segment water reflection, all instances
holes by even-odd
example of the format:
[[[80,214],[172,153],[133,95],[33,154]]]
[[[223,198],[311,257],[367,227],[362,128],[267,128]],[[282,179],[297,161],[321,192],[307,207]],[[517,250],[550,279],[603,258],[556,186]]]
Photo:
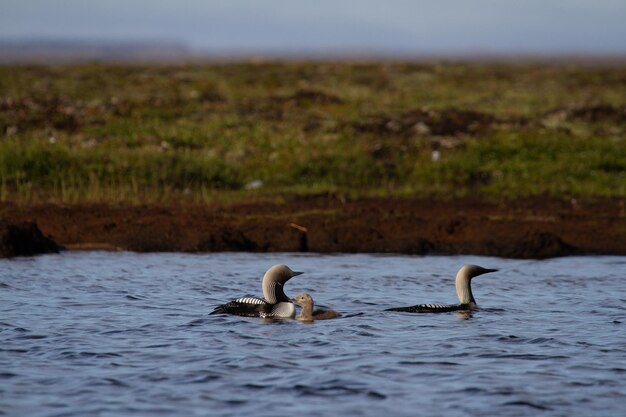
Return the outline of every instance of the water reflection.
[[[467,320],[472,318],[473,316],[472,311],[470,310],[461,310],[457,312],[456,313],[457,319],[460,320]]]

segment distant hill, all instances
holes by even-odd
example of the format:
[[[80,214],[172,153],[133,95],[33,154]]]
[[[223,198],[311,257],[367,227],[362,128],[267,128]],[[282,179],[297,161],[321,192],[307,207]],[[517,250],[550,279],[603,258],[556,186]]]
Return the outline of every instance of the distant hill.
[[[0,41],[0,64],[31,63],[65,63],[87,61],[113,61],[132,62],[155,61],[167,61],[178,60],[192,57],[192,53],[186,45],[175,41],[129,41],[71,40],[45,40],[34,39],[30,40]]]

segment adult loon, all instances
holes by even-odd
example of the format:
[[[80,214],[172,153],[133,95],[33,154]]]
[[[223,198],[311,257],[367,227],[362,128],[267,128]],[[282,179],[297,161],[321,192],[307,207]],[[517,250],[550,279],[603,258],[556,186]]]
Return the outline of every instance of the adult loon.
[[[314,303],[313,299],[310,294],[304,292],[297,295],[293,298],[293,301],[302,307],[301,313],[295,317],[297,320],[306,321],[323,320],[332,319],[337,317],[340,315],[337,312],[331,309],[322,309],[314,310]]]
[[[262,282],[263,298],[248,296],[235,299],[229,302],[216,307],[210,314],[227,314],[251,317],[278,318],[294,318],[296,310],[295,306],[285,294],[283,290],[284,284],[293,277],[302,274],[302,272],[295,272],[285,265],[274,265],[265,274]]]
[[[471,310],[476,308],[476,303],[471,290],[471,279],[486,273],[496,272],[498,269],[489,269],[474,265],[464,265],[457,273],[455,283],[457,295],[461,304],[421,304],[405,307],[396,307],[387,309],[384,311],[393,311],[417,313],[442,312],[446,312],[464,310]]]

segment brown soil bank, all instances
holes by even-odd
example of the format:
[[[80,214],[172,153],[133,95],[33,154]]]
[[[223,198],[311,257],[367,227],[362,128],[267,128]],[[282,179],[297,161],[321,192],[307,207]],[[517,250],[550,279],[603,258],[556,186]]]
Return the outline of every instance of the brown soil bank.
[[[129,206],[89,205],[40,205],[24,207],[6,203],[0,204],[0,219],[9,222],[35,221],[43,233],[68,249],[119,249],[137,251],[174,251],[197,252],[231,251],[276,252],[367,252],[421,254],[470,254],[520,258],[544,258],[576,254],[613,254],[626,255],[626,216],[623,201],[610,199],[590,202],[543,199],[528,199],[503,203],[497,203],[474,200],[432,201],[408,198],[374,198],[350,200],[335,196],[295,197],[281,203],[243,203],[231,205]]]
[[[27,256],[46,253],[57,253],[61,248],[52,240],[43,235],[40,230],[34,222],[7,222],[0,219],[0,257]]]

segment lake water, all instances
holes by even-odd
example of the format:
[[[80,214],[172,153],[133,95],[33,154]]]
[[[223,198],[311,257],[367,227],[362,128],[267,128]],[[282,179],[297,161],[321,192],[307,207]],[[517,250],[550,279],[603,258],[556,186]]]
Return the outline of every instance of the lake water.
[[[0,415],[13,416],[376,416],[620,416],[626,410],[626,257],[571,257],[542,261],[507,260],[472,256],[431,256],[255,254],[229,253],[196,255],[175,253],[147,254],[104,252],[77,252],[0,261]],[[261,279],[267,267],[280,262],[306,273],[286,283],[287,295],[310,291],[317,303],[337,309],[342,318],[308,324],[292,320],[268,323],[255,318],[207,315],[215,305],[246,294],[261,295]],[[463,263],[474,263],[501,271],[474,278],[473,291],[480,308],[469,316],[457,313],[421,314],[382,312],[384,308],[430,302],[456,303],[453,276]]]

